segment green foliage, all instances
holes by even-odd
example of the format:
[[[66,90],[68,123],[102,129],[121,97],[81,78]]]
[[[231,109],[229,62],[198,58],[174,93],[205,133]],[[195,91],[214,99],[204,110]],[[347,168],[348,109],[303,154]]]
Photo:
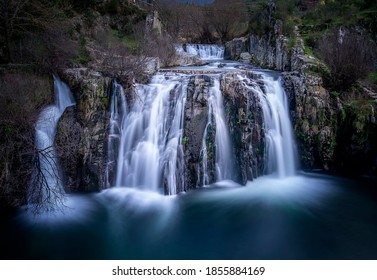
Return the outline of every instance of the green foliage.
[[[312,50],[311,47],[310,47],[306,45],[304,45],[304,51],[305,55],[310,56],[312,56],[313,58],[314,54]]]
[[[311,33],[315,40],[324,35],[327,31],[340,26],[361,26],[367,30],[375,37],[377,34],[377,1],[371,0],[330,0],[326,1],[322,1],[309,9],[302,15],[302,28],[307,35]]]
[[[78,51],[77,55],[71,59],[72,62],[76,64],[81,64],[86,65],[91,59],[89,53],[86,48],[86,41],[84,37],[82,36],[81,35],[80,39]]]
[[[269,20],[268,0],[257,0],[253,1],[249,1],[248,5],[249,19],[249,31],[254,34],[257,35],[261,36],[266,34],[270,32],[273,28],[270,23]]]
[[[377,71],[371,71],[373,72],[369,73],[368,78],[370,80],[375,84],[377,85]]]
[[[289,36],[288,45],[287,43],[288,49],[291,49],[295,47],[296,45],[297,38],[295,36],[291,36],[290,38]]]
[[[330,93],[330,97],[331,96],[335,98],[340,96],[340,93],[337,91],[331,91]]]
[[[111,31],[113,36],[121,42],[126,48],[130,50],[135,51],[138,45],[138,43],[134,35],[135,34],[127,34],[121,31],[112,29],[114,30]]]
[[[298,139],[302,140],[303,142],[308,143],[310,139],[310,136],[306,133],[305,133],[302,131],[297,131],[296,134]]]
[[[184,147],[187,145],[188,139],[186,136],[182,138],[182,143]]]

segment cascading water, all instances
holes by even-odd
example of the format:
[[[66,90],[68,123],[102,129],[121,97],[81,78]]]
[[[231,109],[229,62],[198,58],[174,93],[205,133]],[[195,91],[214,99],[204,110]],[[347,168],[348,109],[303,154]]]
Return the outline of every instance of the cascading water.
[[[216,181],[233,179],[233,165],[232,144],[230,139],[229,132],[225,117],[222,94],[220,87],[219,77],[213,77],[213,85],[210,90],[210,94],[208,102],[208,120],[205,129],[202,142],[202,149],[201,153],[202,159],[203,185],[209,184],[209,178],[207,166],[208,166],[207,145],[207,138],[208,130],[211,126],[215,126],[216,130],[215,140],[216,154],[215,162],[216,174]]]
[[[266,144],[265,167],[265,173],[268,174],[274,173],[280,178],[296,175],[295,174],[296,169],[294,147],[294,141],[292,132],[292,128],[288,112],[289,112],[287,99],[279,78],[262,73],[262,79],[265,88],[263,90],[258,84],[254,83],[251,89],[258,94],[260,102],[263,112]],[[240,80],[248,79],[243,76],[239,76]]]
[[[106,171],[105,178],[105,186],[110,187],[114,177],[114,169],[117,165],[118,153],[120,146],[120,142],[122,123],[127,115],[127,103],[124,91],[121,85],[114,81],[112,87],[112,92],[110,108],[111,109],[110,124],[110,128],[108,142],[108,158]]]
[[[161,191],[160,187],[164,185],[165,193],[172,195],[177,193],[177,189],[182,189],[184,184],[182,176],[178,173],[182,171],[176,166],[181,166],[183,159],[182,134],[184,115],[184,107],[187,89],[187,78],[181,75],[170,74],[157,74],[149,85],[136,85],[137,98],[130,111],[126,113],[126,98],[121,98],[121,106],[112,106],[112,117],[110,137],[116,138],[118,134],[120,138],[119,153],[117,162],[115,186],[123,186],[136,187],[140,189],[155,191]],[[119,112],[120,107],[123,111]]]
[[[28,193],[28,203],[32,204],[36,203],[41,206],[41,210],[48,211],[56,208],[64,197],[64,189],[62,181],[62,178],[54,145],[54,141],[56,133],[58,122],[61,116],[67,107],[75,105],[73,97],[69,87],[56,76],[54,76],[55,104],[45,107],[40,114],[35,127],[35,143],[38,154],[38,159],[34,168],[33,174]]]
[[[185,48],[187,53],[197,55],[202,59],[205,60],[220,60],[224,59],[224,50],[225,50],[224,46],[218,45],[211,45],[191,44],[187,44]]]

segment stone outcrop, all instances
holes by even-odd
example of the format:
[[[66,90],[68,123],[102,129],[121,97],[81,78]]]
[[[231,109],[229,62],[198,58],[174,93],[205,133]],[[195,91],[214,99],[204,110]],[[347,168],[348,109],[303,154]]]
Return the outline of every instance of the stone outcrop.
[[[177,51],[175,57],[170,66],[200,66],[204,65],[204,63],[197,55],[191,54],[185,52],[181,52]]]
[[[315,73],[311,74],[304,72],[289,72],[283,73],[282,79],[289,101],[290,111],[298,146],[299,154],[301,158],[301,164],[304,169],[322,169],[329,170],[333,167],[334,155],[336,143],[336,129],[338,100],[331,97],[328,91],[324,88],[322,78]]]
[[[231,41],[227,42],[225,45],[224,57],[228,59],[238,60],[239,56],[240,58],[241,53],[248,52],[249,50],[249,38],[245,37],[240,37],[242,38],[236,38]]]
[[[371,90],[362,87],[358,89],[354,87],[352,91],[360,92],[359,97],[353,100],[346,97],[347,93],[343,96],[338,93],[331,93],[324,84],[323,77],[329,74],[327,67],[319,60],[305,53],[303,40],[296,26],[293,36],[289,39],[282,34],[282,23],[278,20],[274,20],[272,14],[275,10],[270,8],[268,21],[272,27],[270,32],[260,35],[251,34],[247,39],[243,38],[236,39],[226,44],[226,52],[230,58],[240,60],[243,49],[247,49],[252,57],[252,63],[270,69],[282,71],[282,82],[288,96],[290,109],[290,114],[296,136],[301,165],[303,169],[310,170],[317,169],[350,174],[376,174],[377,166],[377,150],[372,143],[376,140],[376,129],[374,113],[377,108],[373,102],[374,94]],[[243,45],[248,42],[247,48]]]
[[[196,75],[190,77],[187,89],[187,98],[185,108],[185,122],[183,142],[184,145],[186,170],[185,175],[187,188],[192,188],[202,185],[203,174],[200,165],[202,154],[201,156],[202,143],[204,134],[206,127],[208,115],[208,100],[210,92],[211,82],[211,78],[206,75]],[[209,158],[208,162],[209,162],[208,170],[212,170],[209,175],[210,182],[215,178],[214,161],[214,157],[215,153],[214,148],[214,127],[210,127],[207,139],[206,139]]]
[[[239,79],[240,73],[232,72],[222,75],[221,80],[221,84],[224,100],[224,105],[227,116],[230,134],[232,139],[237,170],[237,176],[235,180],[242,184],[246,184],[247,180],[252,180],[261,175],[262,175],[264,167],[264,154],[265,144],[263,127],[263,114],[257,94],[253,90],[258,77],[248,71],[244,79]]]
[[[160,35],[162,34],[163,27],[161,21],[160,21],[158,12],[155,10],[154,10],[146,16],[146,30],[149,32],[155,32]]]
[[[264,166],[264,156],[265,142],[264,137],[263,114],[258,95],[254,88],[262,86],[258,84],[258,76],[249,72],[242,74],[238,71],[225,73],[220,76],[220,84],[224,105],[226,122],[229,129],[233,150],[235,168],[234,173],[233,180],[241,184],[246,184],[247,181],[252,180],[263,174]],[[192,75],[188,83],[186,107],[185,108],[185,122],[183,144],[184,144],[186,189],[194,188],[202,185],[206,183],[214,183],[216,179],[216,169],[215,165],[216,155],[216,124],[215,120],[208,121],[209,106],[208,102],[211,92],[211,88],[214,78],[206,75]],[[203,164],[205,155],[207,162],[206,168],[207,174],[206,182],[204,181]],[[205,147],[206,153],[204,156],[203,147]]]
[[[108,135],[108,124],[109,116],[108,112],[110,96],[109,90],[111,82],[110,78],[103,77],[100,73],[84,69],[68,69],[62,73],[62,79],[66,81],[74,94],[77,104],[73,110],[68,110],[61,120],[59,124],[57,136],[57,147],[58,153],[62,159],[62,164],[68,171],[66,181],[68,190],[94,191],[101,190],[104,186],[104,178],[106,163],[106,146]],[[73,143],[66,144],[71,140],[74,140]]]
[[[250,44],[249,51],[252,57],[252,62],[259,65],[263,67],[277,70],[282,71],[288,71],[292,69],[290,61],[291,51],[288,47],[288,39],[281,34],[281,21],[276,21],[274,28],[274,32],[262,36],[250,35]]]
[[[271,26],[271,31],[261,36],[252,34],[249,37],[247,41],[249,43],[248,50],[251,56],[252,63],[267,68],[275,70],[282,71],[282,82],[289,99],[290,113],[297,141],[301,164],[303,168],[308,170],[319,169],[331,170],[334,166],[337,131],[337,116],[340,105],[339,100],[331,97],[329,92],[324,86],[322,78],[322,74],[327,71],[325,66],[318,60],[305,54],[303,41],[297,28],[294,31],[294,36],[289,39],[282,34],[282,22],[278,20],[274,20],[270,13],[274,13],[274,9],[270,9],[269,21]],[[236,48],[237,40],[233,40],[226,45],[229,53],[233,53],[233,58],[240,58],[241,53],[234,53],[231,50]]]

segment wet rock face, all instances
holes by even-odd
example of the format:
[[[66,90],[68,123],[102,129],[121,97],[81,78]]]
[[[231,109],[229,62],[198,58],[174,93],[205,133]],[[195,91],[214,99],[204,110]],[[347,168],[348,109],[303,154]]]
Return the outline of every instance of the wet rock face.
[[[203,138],[208,116],[208,100],[210,92],[211,82],[211,77],[204,75],[197,75],[191,77],[188,84],[187,92],[187,96],[185,108],[185,122],[183,143],[184,147],[186,171],[185,173],[186,183],[186,188],[190,189],[202,184],[201,179],[203,175],[200,167],[202,143]],[[213,171],[210,176],[212,182],[215,173],[214,168],[214,157],[210,164],[209,169]],[[210,136],[209,137],[208,141],[214,143],[214,135]],[[214,151],[212,153],[214,156]]]
[[[221,78],[221,84],[224,100],[224,105],[228,121],[229,131],[232,138],[233,146],[236,164],[236,169],[238,173],[236,179],[237,183],[246,184],[247,180],[251,180],[263,174],[264,164],[264,152],[265,142],[263,128],[263,114],[257,94],[253,90],[253,83],[256,83],[255,77],[250,73],[243,77],[238,73],[226,73]]]
[[[228,59],[231,59],[236,60],[240,57],[241,53],[248,52],[249,50],[249,38],[245,37],[240,37],[242,38],[236,38],[231,41],[230,41],[225,44],[225,50],[224,57]]]
[[[332,99],[329,93],[323,86],[322,80],[319,76],[306,73],[292,72],[287,72],[282,75],[283,84],[288,95],[291,116],[297,141],[302,168],[309,170],[316,169],[320,169],[329,170],[333,168],[336,142],[337,109],[340,105],[337,99]]]
[[[74,108],[74,112],[69,112],[62,119],[58,128],[58,141],[57,141],[59,153],[64,158],[63,162],[67,162],[71,161],[72,166],[70,167],[65,180],[69,190],[92,191],[97,191],[104,188],[104,178],[106,163],[109,113],[108,112],[110,96],[110,89],[111,78],[105,78],[98,73],[84,69],[69,69],[63,73],[62,78],[67,82],[75,96],[77,104]],[[70,140],[68,135],[74,135],[75,145],[66,145],[66,141]]]

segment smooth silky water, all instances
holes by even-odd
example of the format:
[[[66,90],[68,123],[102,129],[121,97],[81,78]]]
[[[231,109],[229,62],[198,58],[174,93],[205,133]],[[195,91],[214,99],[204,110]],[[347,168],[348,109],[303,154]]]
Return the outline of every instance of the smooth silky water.
[[[109,155],[109,168],[115,163],[117,172],[114,185],[98,194],[67,195],[63,210],[35,215],[22,208],[16,213],[1,216],[1,257],[7,259],[377,259],[377,207],[376,180],[371,178],[347,179],[319,174],[310,174],[297,171],[293,136],[289,121],[285,96],[277,75],[268,72],[260,72],[267,89],[265,93],[258,87],[251,88],[259,97],[264,114],[267,145],[265,176],[260,177],[244,186],[232,182],[232,156],[229,149],[231,145],[228,130],[224,123],[218,79],[214,76],[209,103],[209,114],[214,116],[207,121],[214,121],[219,128],[216,137],[217,146],[222,148],[216,151],[216,183],[185,193],[175,193],[179,171],[175,168],[181,159],[179,155],[182,143],[183,114],[187,77],[176,74],[157,74],[149,85],[139,85],[140,102],[136,102],[133,108],[127,109],[118,84],[114,84],[115,92],[110,121]],[[175,111],[168,105],[169,91],[175,89]],[[228,70],[249,67],[229,61]],[[167,182],[169,196],[162,195],[161,181]],[[212,62],[207,68],[217,68],[219,62]],[[151,176],[142,176],[145,169],[150,171]]]

